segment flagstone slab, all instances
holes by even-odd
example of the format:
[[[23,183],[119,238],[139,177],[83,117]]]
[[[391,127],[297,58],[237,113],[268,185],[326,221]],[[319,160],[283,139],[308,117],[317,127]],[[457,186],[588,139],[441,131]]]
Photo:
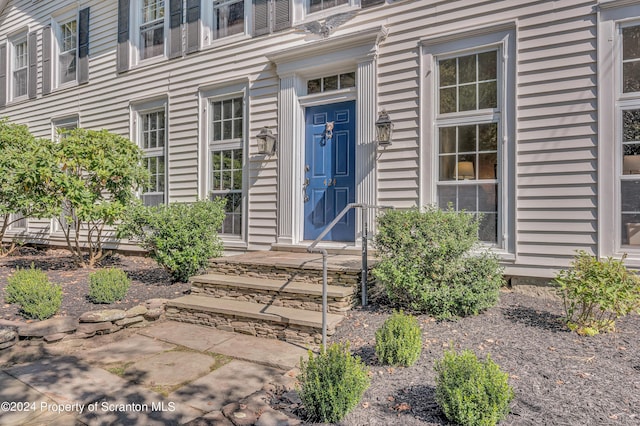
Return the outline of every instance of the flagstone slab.
[[[234,333],[227,333],[231,334],[231,338],[210,347],[206,350],[225,355],[233,358],[262,364],[286,370],[291,369],[299,365],[301,357],[306,359],[309,351],[305,348],[275,339],[268,339]]]
[[[103,365],[120,362],[131,362],[163,352],[174,349],[174,345],[141,335],[134,335],[123,340],[107,344],[98,348],[92,349],[83,353],[78,353],[78,356],[89,362],[97,362]]]
[[[177,386],[188,381],[194,380],[209,373],[211,369],[216,363],[216,359],[209,355],[194,352],[176,351],[169,351],[154,355],[150,357],[139,360],[125,370],[123,377],[149,387],[155,386],[170,387]]]
[[[61,333],[66,333],[75,331],[78,325],[78,320],[74,317],[57,317],[22,325],[18,330],[18,334],[22,337],[41,337]]]
[[[172,321],[166,321],[159,324],[155,324],[140,331],[139,333],[154,338],[200,351],[204,351],[213,346],[230,339],[234,336],[234,333],[226,332],[218,330],[208,327]]]

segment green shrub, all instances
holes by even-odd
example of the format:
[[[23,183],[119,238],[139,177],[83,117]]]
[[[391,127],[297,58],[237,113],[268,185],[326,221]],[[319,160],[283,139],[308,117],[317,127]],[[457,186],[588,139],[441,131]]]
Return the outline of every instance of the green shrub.
[[[612,331],[615,326],[615,320],[633,311],[640,312],[640,277],[626,269],[622,260],[617,260],[610,258],[599,260],[594,256],[589,255],[584,251],[579,251],[571,264],[572,269],[559,271],[555,279],[558,294],[563,300],[565,312],[565,319],[569,328],[583,335],[592,335],[602,332]]]
[[[393,365],[411,366],[416,362],[420,355],[422,348],[421,330],[418,323],[417,319],[400,311],[395,313],[385,321],[383,325],[376,331],[376,339],[375,352],[380,362]]]
[[[363,364],[359,357],[355,357],[350,354],[349,345],[332,344],[325,353],[315,356],[310,350],[308,362],[301,360],[301,372],[299,376],[300,388],[300,396],[303,402],[309,421],[332,423],[338,422],[342,419],[355,407],[370,384],[367,367]]]
[[[429,207],[423,213],[416,209],[405,211],[391,210],[379,217],[378,232],[374,240],[381,260],[373,270],[373,275],[385,286],[387,297],[392,304],[415,311],[426,312],[438,318],[473,315],[496,304],[499,296],[499,288],[503,283],[502,270],[496,256],[486,251],[475,251],[478,247],[478,222],[473,214]]]
[[[32,265],[30,269],[19,269],[13,275],[8,278],[8,284],[5,290],[5,301],[8,303],[14,303],[19,304],[21,308],[21,312],[25,317],[42,320],[51,317],[59,310],[62,300],[62,290],[60,286],[51,284],[46,274]]]
[[[436,376],[436,399],[448,420],[461,425],[494,425],[506,416],[509,411],[509,405],[514,397],[513,389],[508,385],[508,374],[501,371],[488,355],[484,362],[480,361],[473,352],[466,350],[459,354],[454,351],[446,351],[443,358],[435,363]]]
[[[223,245],[217,233],[225,216],[225,200],[218,199],[214,201],[201,200],[191,204],[179,203],[150,207],[138,206],[132,209],[118,228],[118,237],[135,239],[141,246],[149,251],[151,257],[170,272],[174,279],[185,282],[192,276],[205,269],[210,258],[220,256],[223,251]]]
[[[131,281],[123,270],[114,268],[103,269],[89,274],[89,299],[94,303],[112,303],[124,298],[130,286]]]

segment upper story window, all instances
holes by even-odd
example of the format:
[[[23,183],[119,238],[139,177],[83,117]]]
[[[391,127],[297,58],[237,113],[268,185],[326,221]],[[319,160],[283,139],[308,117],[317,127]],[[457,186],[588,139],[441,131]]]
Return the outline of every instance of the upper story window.
[[[622,69],[623,93],[640,92],[640,24],[635,26],[623,27],[621,32],[622,38]]]
[[[245,0],[217,0],[212,2],[212,12],[211,39],[214,40],[237,34],[241,34],[245,33],[245,9],[251,10],[245,7]]]
[[[138,32],[139,40],[139,53],[141,61],[146,59],[164,54],[165,26],[165,4],[164,0],[139,0]]]
[[[57,56],[58,61],[58,65],[57,69],[58,73],[58,81],[59,85],[76,80],[77,48],[77,20],[74,18],[59,24],[58,41],[59,52]]]
[[[25,34],[12,40],[11,45],[11,93],[13,99],[22,97],[27,95],[28,86],[28,50],[27,35]]]
[[[312,13],[335,7],[342,5],[347,5],[351,2],[348,0],[307,0],[307,13]]]

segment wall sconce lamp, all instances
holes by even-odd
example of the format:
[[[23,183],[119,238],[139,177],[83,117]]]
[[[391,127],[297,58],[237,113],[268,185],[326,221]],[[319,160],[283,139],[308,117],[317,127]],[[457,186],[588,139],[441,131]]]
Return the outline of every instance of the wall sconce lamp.
[[[257,140],[258,148],[258,153],[266,155],[273,155],[275,152],[276,137],[269,128],[265,126],[260,131],[256,136]]]
[[[391,137],[393,126],[393,124],[387,112],[383,109],[379,114],[376,123],[376,131],[377,141],[380,146],[386,146],[391,144]]]

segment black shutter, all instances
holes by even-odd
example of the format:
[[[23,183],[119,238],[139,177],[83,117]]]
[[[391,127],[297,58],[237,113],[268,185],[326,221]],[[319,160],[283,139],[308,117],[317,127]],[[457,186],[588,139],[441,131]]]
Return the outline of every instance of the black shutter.
[[[89,80],[89,24],[90,20],[89,7],[83,9],[79,12],[78,35],[78,65],[77,72],[78,84],[87,83]]]
[[[52,49],[52,31],[51,26],[47,26],[43,28],[43,37],[42,35],[43,43],[42,49],[43,51],[42,57],[43,67],[43,86],[42,90],[43,94],[47,94],[51,92],[52,82],[52,65],[51,61]]]
[[[200,48],[200,21],[201,17],[200,4],[200,0],[187,0],[186,6],[187,10],[186,23],[187,21],[187,54],[197,52]]]
[[[37,32],[32,32],[28,34],[28,97],[31,99],[36,98],[37,94]]]
[[[170,0],[169,3],[170,14],[169,25],[169,58],[174,58],[182,56],[182,16],[183,12],[182,8],[183,0]]]
[[[0,47],[0,106],[6,105],[7,101],[7,45],[3,43]]]
[[[361,8],[366,8],[378,5],[386,3],[385,2],[385,0],[361,0]]]
[[[130,9],[130,0],[118,0],[118,24],[117,67],[117,72],[123,72],[129,70],[129,47],[130,27],[129,23]]]
[[[254,22],[253,36],[257,36],[270,33],[270,15],[269,11],[270,7],[270,0],[253,0],[253,24]]]
[[[273,11],[274,15],[273,20],[273,31],[280,31],[291,27],[291,0],[273,0]]]

